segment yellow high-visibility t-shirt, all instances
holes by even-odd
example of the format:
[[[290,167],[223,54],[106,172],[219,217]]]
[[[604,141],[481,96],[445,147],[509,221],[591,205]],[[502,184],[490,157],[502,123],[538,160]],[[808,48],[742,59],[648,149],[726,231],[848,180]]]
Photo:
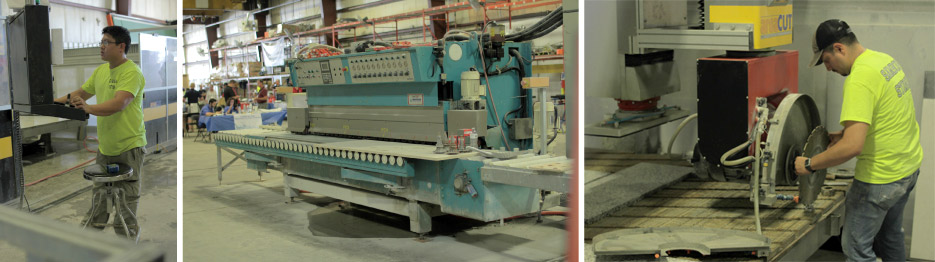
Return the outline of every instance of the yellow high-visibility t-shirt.
[[[855,121],[869,124],[869,128],[862,151],[859,155],[855,172],[855,179],[866,183],[877,184],[891,183],[911,174],[920,168],[923,154],[920,142],[920,130],[915,118],[915,111],[909,81],[899,64],[890,55],[867,49],[855,60],[849,75],[844,82],[843,101],[840,123],[843,125],[845,121]]]
[[[95,95],[99,104],[114,98],[117,91],[126,91],[134,96],[133,101],[121,111],[108,116],[97,116],[97,130],[100,153],[107,156],[116,156],[133,148],[142,147],[147,144],[145,137],[145,129],[143,120],[142,105],[143,89],[145,85],[145,80],[139,67],[132,60],[128,60],[114,69],[110,69],[109,63],[102,64],[96,68],[92,75],[81,87],[86,92]]]

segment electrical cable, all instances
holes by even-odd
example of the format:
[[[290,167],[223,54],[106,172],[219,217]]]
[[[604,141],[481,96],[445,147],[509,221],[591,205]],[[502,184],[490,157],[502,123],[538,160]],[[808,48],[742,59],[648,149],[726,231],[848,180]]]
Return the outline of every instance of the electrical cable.
[[[520,118],[524,118],[527,114],[525,109],[528,108],[528,104],[526,98],[527,97],[526,90],[522,89],[521,80],[525,73],[525,68],[522,62],[522,57],[516,49],[509,50],[509,52],[512,62],[512,57],[516,57],[520,62],[516,63],[518,67],[510,67],[499,69],[493,72],[485,72],[485,74],[490,75],[499,75],[504,72],[513,71],[517,72],[520,83],[519,88],[521,96],[521,100],[520,107],[516,109],[511,111],[504,115],[504,121],[506,121],[508,126],[511,126],[507,120],[507,116],[520,112]]]
[[[504,38],[508,41],[514,41],[519,42],[531,40],[542,36],[549,33],[559,26],[563,24],[562,13],[562,7],[560,6],[544,18],[537,23],[523,31],[512,35],[508,35]]]
[[[553,137],[547,142],[547,146],[551,144],[557,137],[558,133],[558,124],[559,126],[558,117],[558,111],[557,106],[553,105],[553,122],[555,123],[553,126]]]
[[[504,39],[507,41],[521,42],[531,40],[545,35],[553,31],[563,23],[562,15],[564,7],[560,6],[552,11],[544,18],[527,28],[527,29],[517,33],[505,36]],[[489,35],[484,34],[481,40],[489,40]],[[487,25],[494,21],[488,21],[482,28],[482,32],[484,31]]]
[[[564,7],[560,6],[552,11],[544,18],[540,20],[526,29],[520,32],[510,35],[505,36],[505,39],[509,41],[515,41],[519,42],[529,40],[528,37],[529,36],[542,31],[542,29],[547,28],[553,24],[562,21],[562,11]]]
[[[84,148],[89,152],[94,153],[98,153],[98,151],[95,151],[88,148],[87,145],[88,136],[85,136],[85,139],[83,141]],[[98,138],[96,137],[92,137],[93,140],[99,142]]]
[[[491,92],[489,78],[485,71],[485,84],[487,91],[487,98],[489,98],[496,117],[497,123],[501,130],[501,137],[503,141],[505,146],[508,150],[512,150],[506,138],[505,130],[504,130],[498,113],[496,108],[496,104],[493,98],[493,93]],[[479,36],[478,44],[477,44],[480,54],[482,65],[482,67],[487,68],[484,60],[483,49],[480,40]]]
[[[48,179],[56,177],[60,175],[68,172],[80,167],[86,166],[88,164],[96,160],[96,157],[77,165],[65,170],[60,172],[40,179],[32,182],[25,185],[26,187],[34,185],[44,181]]]

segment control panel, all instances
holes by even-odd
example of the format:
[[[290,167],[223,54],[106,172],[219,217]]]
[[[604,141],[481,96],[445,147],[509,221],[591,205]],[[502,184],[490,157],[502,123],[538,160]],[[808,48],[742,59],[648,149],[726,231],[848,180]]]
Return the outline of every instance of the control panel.
[[[341,58],[336,58],[334,59],[308,61],[303,61],[295,63],[294,68],[297,84],[300,86],[337,84],[347,84],[345,76],[348,70],[348,68],[344,66]]]
[[[399,82],[414,81],[414,73],[409,52],[390,52],[386,53],[377,53],[346,58],[349,62],[350,74],[352,83],[368,83],[391,82]]]
[[[415,74],[413,58],[409,51],[397,51],[395,52],[383,52],[358,55],[344,56],[322,59],[299,61],[295,62],[293,70],[298,86],[308,87],[309,86],[358,84],[373,83],[398,82],[415,82]]]

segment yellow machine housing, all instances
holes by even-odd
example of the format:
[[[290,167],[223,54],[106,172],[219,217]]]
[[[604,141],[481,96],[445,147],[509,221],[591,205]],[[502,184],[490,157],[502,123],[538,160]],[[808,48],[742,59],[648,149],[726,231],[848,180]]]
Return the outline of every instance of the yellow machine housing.
[[[708,15],[705,26],[705,30],[735,30],[739,29],[752,31],[752,39],[753,49],[762,49],[791,44],[793,40],[793,6],[790,0],[782,0],[780,1],[707,1],[710,5],[706,7]]]

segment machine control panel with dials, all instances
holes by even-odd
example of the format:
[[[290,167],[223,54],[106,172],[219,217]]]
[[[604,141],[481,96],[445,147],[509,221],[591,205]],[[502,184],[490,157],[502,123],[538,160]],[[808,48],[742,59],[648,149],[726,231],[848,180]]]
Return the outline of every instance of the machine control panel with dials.
[[[324,59],[309,60],[295,62],[293,70],[298,86],[340,85],[374,83],[397,82],[413,82],[416,78],[413,63],[413,58],[409,51],[398,51],[396,52],[383,52]]]
[[[414,73],[409,52],[392,52],[390,53],[379,53],[352,57],[346,58],[349,62],[351,74],[351,83],[399,82],[414,81]]]
[[[346,84],[345,74],[347,73],[347,69],[343,64],[342,59],[328,59],[326,60],[321,60],[297,62],[294,66],[293,71],[296,77],[296,83],[300,86],[315,85]]]

